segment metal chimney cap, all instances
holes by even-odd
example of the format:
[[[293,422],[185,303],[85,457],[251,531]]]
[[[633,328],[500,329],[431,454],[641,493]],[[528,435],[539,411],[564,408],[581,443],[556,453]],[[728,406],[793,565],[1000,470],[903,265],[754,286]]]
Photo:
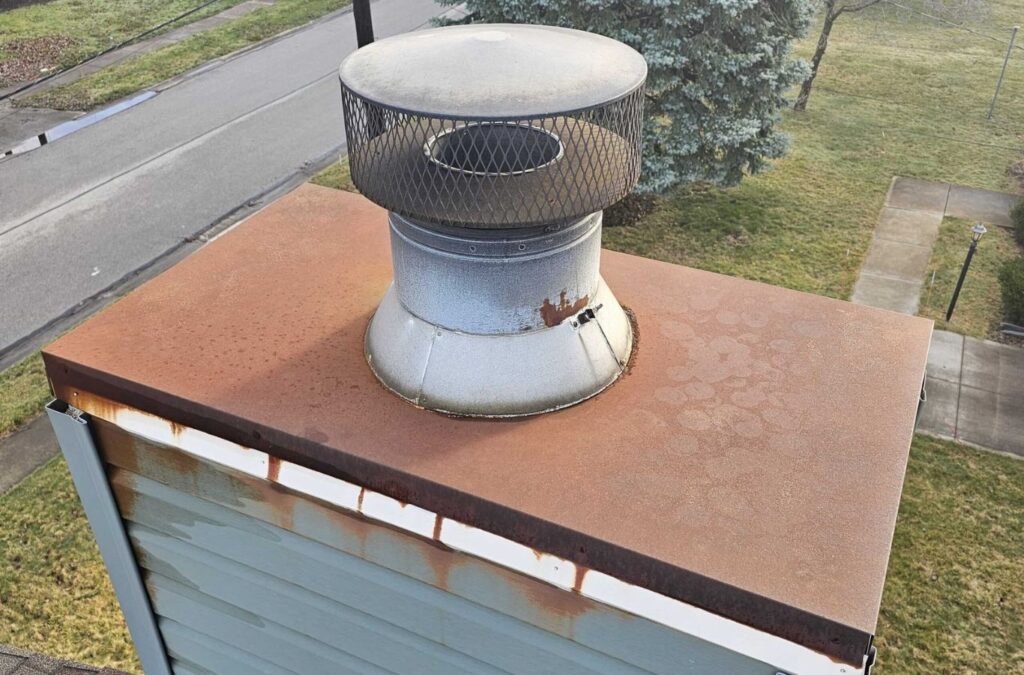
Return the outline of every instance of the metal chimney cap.
[[[339,69],[341,81],[358,96],[383,106],[416,114],[479,120],[503,120],[550,116],[603,105],[629,94],[643,85],[647,74],[646,60],[635,50],[610,38],[581,31],[549,26],[509,24],[471,24],[418,31],[380,40],[356,51],[344,60]]]

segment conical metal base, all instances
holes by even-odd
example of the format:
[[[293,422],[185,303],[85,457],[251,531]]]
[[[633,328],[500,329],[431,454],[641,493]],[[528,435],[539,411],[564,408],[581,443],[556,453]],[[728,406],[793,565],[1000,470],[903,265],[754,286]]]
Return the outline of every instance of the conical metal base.
[[[612,384],[625,369],[633,346],[630,320],[602,279],[598,279],[597,292],[585,308],[553,327],[510,334],[471,334],[450,330],[418,318],[402,305],[394,286],[390,288],[371,321],[366,336],[366,356],[371,369],[386,387],[417,406],[456,415],[487,417],[511,417],[536,414],[560,409],[588,399]]]

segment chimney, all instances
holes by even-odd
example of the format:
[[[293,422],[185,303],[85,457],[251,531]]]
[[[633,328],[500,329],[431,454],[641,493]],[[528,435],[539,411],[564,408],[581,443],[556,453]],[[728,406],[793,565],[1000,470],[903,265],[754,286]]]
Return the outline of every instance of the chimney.
[[[579,403],[614,383],[627,366],[634,338],[630,318],[600,276],[602,210],[630,193],[640,173],[642,112],[646,65],[640,53],[610,38],[554,26],[502,25],[455,25],[385,39],[356,51],[339,67],[352,180],[364,196],[389,210],[394,281],[368,325],[365,348],[369,366],[388,389],[418,406],[455,415],[505,417],[542,413]]]

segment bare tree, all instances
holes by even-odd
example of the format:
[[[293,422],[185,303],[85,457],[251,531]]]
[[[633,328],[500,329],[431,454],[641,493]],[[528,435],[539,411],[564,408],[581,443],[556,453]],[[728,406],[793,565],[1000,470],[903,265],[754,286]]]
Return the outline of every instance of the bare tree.
[[[803,82],[797,99],[794,105],[794,110],[799,111],[805,110],[818,69],[827,47],[830,34],[835,20],[844,13],[855,13],[883,1],[884,0],[861,0],[850,2],[846,2],[838,0],[824,0],[825,15],[822,28],[811,63],[811,71],[809,75]]]

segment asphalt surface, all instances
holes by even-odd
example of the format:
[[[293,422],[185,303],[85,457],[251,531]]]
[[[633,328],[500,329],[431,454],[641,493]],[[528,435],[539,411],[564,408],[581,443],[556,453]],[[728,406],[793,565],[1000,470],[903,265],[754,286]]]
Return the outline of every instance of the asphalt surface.
[[[186,77],[148,101],[51,144],[0,163],[0,365],[38,347],[114,293],[198,245],[203,234],[251,212],[337,157],[345,149],[337,66],[356,46],[352,15],[343,13]],[[374,28],[378,38],[417,29],[442,11],[430,0],[381,0],[373,3]]]

